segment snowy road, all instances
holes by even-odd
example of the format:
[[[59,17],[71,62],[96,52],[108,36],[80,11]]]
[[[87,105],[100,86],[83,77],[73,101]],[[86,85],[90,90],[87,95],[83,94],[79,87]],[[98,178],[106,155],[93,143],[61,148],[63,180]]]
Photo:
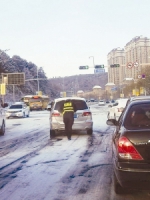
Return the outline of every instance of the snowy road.
[[[135,191],[130,194],[118,195],[115,194],[113,188],[112,172],[113,172],[112,166],[111,149],[112,148],[111,139],[113,128],[106,125],[108,106],[101,107],[96,105],[91,106],[94,123],[94,129],[92,137],[88,135],[84,132],[74,133],[70,142],[65,135],[57,135],[55,139],[51,140],[49,138],[49,112],[47,111],[31,112],[30,118],[18,119],[12,119],[6,120],[7,126],[5,135],[0,137],[0,199],[3,200],[146,200],[150,199],[149,193],[146,191]]]

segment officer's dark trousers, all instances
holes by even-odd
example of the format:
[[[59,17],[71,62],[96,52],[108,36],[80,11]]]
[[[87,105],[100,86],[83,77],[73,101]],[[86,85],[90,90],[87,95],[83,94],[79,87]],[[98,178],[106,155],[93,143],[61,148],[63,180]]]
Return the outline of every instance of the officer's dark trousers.
[[[65,112],[63,116],[63,121],[65,125],[65,131],[67,135],[68,139],[71,139],[72,130],[72,126],[74,122],[74,112],[70,112],[72,111],[68,112]]]

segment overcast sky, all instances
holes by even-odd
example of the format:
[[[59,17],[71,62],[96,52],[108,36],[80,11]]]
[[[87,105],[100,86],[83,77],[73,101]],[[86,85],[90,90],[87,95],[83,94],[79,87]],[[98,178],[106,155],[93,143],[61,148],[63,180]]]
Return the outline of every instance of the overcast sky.
[[[93,56],[95,64],[103,64],[107,67],[107,54],[114,48],[120,47],[123,48],[133,37],[141,35],[150,38],[150,0],[0,0],[0,50],[11,49],[6,53],[10,56],[17,55],[29,62],[32,62],[38,66],[43,68],[46,73],[47,77],[62,76],[67,76],[86,73],[93,73],[93,68],[86,70],[79,70],[79,66],[88,65],[91,67],[93,66]]]

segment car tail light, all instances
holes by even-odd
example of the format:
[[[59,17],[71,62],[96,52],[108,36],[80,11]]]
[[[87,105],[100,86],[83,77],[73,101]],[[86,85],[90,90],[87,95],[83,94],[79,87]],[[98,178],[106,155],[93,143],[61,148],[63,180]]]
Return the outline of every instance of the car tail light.
[[[59,117],[60,115],[60,113],[58,112],[53,112],[52,115],[52,117]]]
[[[142,157],[136,149],[129,140],[125,137],[121,137],[120,139],[119,137],[118,146],[118,152],[120,157],[126,159],[139,160],[143,160],[143,158]]]
[[[82,116],[90,116],[91,114],[91,112],[83,112]]]
[[[118,112],[122,112],[124,108],[122,107],[120,108],[118,108]]]

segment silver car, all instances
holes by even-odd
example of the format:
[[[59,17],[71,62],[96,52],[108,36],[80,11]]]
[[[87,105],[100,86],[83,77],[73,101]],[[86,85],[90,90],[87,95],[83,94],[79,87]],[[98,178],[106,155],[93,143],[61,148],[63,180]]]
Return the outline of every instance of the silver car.
[[[87,131],[87,134],[91,135],[93,131],[93,125],[92,114],[89,107],[88,106],[85,99],[84,98],[76,97],[67,97],[63,98],[59,98],[54,100],[51,107],[47,109],[51,111],[50,114],[50,137],[56,136],[55,135],[55,133],[60,132],[65,130],[65,127],[63,121],[63,116],[61,112],[60,113],[60,108],[61,108],[66,99],[71,99],[74,103],[77,109],[77,110],[74,114],[74,123],[72,127],[72,130],[75,131]]]

